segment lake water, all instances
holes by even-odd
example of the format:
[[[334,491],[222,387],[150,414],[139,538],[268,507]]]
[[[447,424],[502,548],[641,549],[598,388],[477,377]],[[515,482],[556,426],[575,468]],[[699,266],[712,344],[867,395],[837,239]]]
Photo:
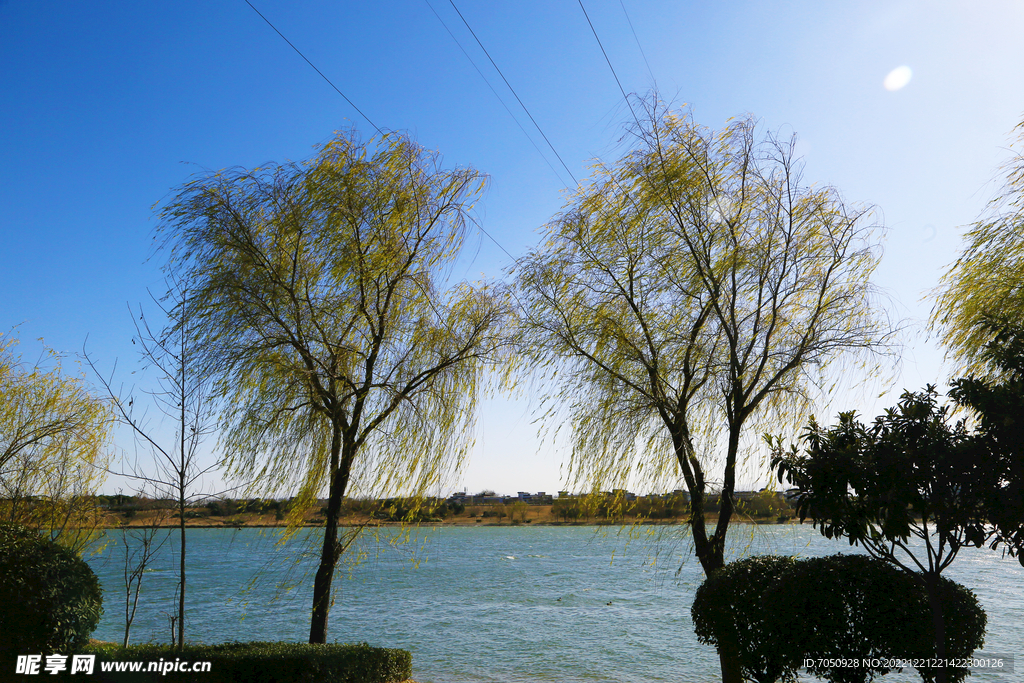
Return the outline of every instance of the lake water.
[[[720,679],[716,652],[696,641],[689,614],[694,591],[705,578],[681,527],[640,527],[635,539],[613,527],[485,527],[418,528],[405,543],[388,542],[393,529],[359,543],[362,563],[337,575],[328,638],[411,650],[414,678],[421,683],[522,683],[599,681],[703,683]],[[305,530],[285,545],[276,544],[278,530],[189,529],[186,639],[206,643],[259,640],[305,641],[308,637],[311,579],[317,552],[305,544],[318,538],[318,530]],[[988,550],[965,549],[945,574],[975,591],[989,617],[984,653],[1016,656],[1017,674],[975,673],[970,681],[1007,681],[1024,679],[1024,572],[1017,561]],[[730,530],[732,558],[763,553],[810,556],[856,551],[845,543],[826,540],[808,525],[734,525]],[[131,642],[170,642],[169,614],[176,613],[176,533],[146,575]],[[103,584],[105,613],[94,638],[121,642],[124,626],[123,551],[112,543],[103,553],[87,557]],[[921,680],[911,671],[885,676],[886,683]]]

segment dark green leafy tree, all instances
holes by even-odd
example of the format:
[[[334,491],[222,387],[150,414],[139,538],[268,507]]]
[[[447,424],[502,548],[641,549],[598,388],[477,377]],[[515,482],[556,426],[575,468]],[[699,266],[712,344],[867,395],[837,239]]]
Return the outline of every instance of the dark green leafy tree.
[[[801,520],[809,517],[826,538],[846,538],[850,544],[863,546],[872,556],[893,563],[919,579],[926,589],[932,614],[936,658],[943,659],[948,655],[947,635],[943,617],[941,574],[965,546],[983,546],[994,533],[987,520],[989,493],[998,486],[999,469],[979,451],[979,441],[967,431],[964,420],[951,422],[948,406],[938,406],[935,389],[931,385],[922,393],[905,392],[898,405],[866,426],[851,412],[840,414],[837,426],[822,429],[813,419],[802,438],[806,447],[801,454],[794,445],[788,453],[783,451],[780,440],[771,440],[774,450],[772,464],[781,479],[795,487],[796,511]],[[938,670],[938,680],[947,681],[946,671]]]
[[[169,254],[169,268],[187,296],[180,304],[188,320],[226,430],[222,443],[231,471],[246,480],[258,475],[269,494],[299,488],[288,519],[296,526],[321,494],[328,498],[320,563],[314,578],[310,643],[325,643],[334,569],[352,534],[339,541],[339,516],[350,485],[377,497],[424,494],[461,460],[469,446],[483,364],[501,348],[507,307],[494,288],[449,282],[450,270],[463,245],[469,211],[485,179],[471,168],[443,169],[440,158],[400,135],[390,134],[370,144],[340,134],[307,162],[272,165],[251,171],[229,170],[201,177],[185,185],[162,211],[162,231]]]

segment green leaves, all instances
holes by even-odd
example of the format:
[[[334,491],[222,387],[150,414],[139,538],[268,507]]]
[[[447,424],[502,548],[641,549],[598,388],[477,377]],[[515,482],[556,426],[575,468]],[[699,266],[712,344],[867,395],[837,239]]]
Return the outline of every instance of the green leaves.
[[[502,353],[509,308],[499,287],[447,283],[465,236],[469,205],[483,188],[483,175],[471,169],[441,169],[440,158],[397,134],[364,145],[353,135],[337,135],[309,161],[217,173],[184,185],[161,213],[170,269],[186,291],[190,326],[222,409],[223,444],[233,474],[269,495],[298,491],[290,519],[293,530],[305,512],[326,490],[329,500],[321,562],[314,584],[311,642],[325,642],[332,574],[338,559],[337,526],[341,501],[352,485],[359,494],[386,497],[394,494],[421,496],[459,465],[470,447],[482,369]]]
[[[958,404],[972,410],[977,421],[975,440],[978,445],[979,461],[985,465],[983,471],[988,481],[992,482],[985,500],[987,520],[994,525],[993,548],[1003,545],[1008,552],[1024,564],[1024,327],[1004,319],[985,319],[982,324],[989,340],[980,355],[980,360],[988,365],[987,378],[971,376],[952,381],[950,395]]]
[[[101,587],[91,568],[72,551],[40,536],[38,532],[16,525],[0,524],[0,576],[5,577],[0,587],[0,654],[8,661],[14,653],[41,651],[70,653],[85,645],[91,632],[95,629],[103,612]]]
[[[939,545],[935,556],[929,558],[930,571],[940,571],[964,544],[978,545],[979,536],[986,536],[983,497],[994,481],[985,471],[977,450],[978,442],[969,435],[962,421],[950,424],[947,406],[938,406],[936,390],[930,385],[923,393],[904,392],[898,405],[866,426],[851,413],[840,413],[838,425],[825,429],[812,422],[803,436],[807,451],[783,453],[777,440],[772,465],[779,477],[795,487],[798,513],[802,520],[810,516],[828,538],[846,536],[852,544],[864,544],[881,552],[887,543],[905,544],[912,535],[925,539],[933,531],[937,532]]]
[[[485,178],[473,169],[441,169],[440,158],[397,134],[364,145],[354,136],[339,135],[308,161],[218,173],[187,184],[161,212],[171,267],[189,284],[189,305],[207,353],[208,371],[215,377],[228,431],[225,440],[237,473],[253,471],[256,458],[270,457],[269,483],[298,482],[309,499],[341,463],[331,461],[332,427],[337,427],[368,462],[353,469],[359,486],[378,495],[422,488],[439,475],[442,460],[452,454],[456,463],[464,452],[482,359],[492,357],[501,343],[497,330],[507,308],[498,289],[461,283],[445,291],[447,271],[463,244],[470,203],[480,194]]]
[[[863,555],[834,555],[825,557],[797,559],[774,556],[756,556],[737,561],[711,573],[697,590],[691,612],[698,640],[721,647],[724,642],[734,643],[745,680],[768,683],[796,680],[801,670],[835,683],[863,683],[893,670],[888,661],[936,658],[929,598],[922,576],[900,571],[889,563]],[[946,627],[945,653],[949,659],[968,657],[984,643],[986,616],[973,592],[944,577],[936,583]],[[967,668],[949,668],[947,680],[960,681],[970,674]],[[923,680],[934,681],[937,671],[919,666]],[[854,659],[860,666],[842,666]]]

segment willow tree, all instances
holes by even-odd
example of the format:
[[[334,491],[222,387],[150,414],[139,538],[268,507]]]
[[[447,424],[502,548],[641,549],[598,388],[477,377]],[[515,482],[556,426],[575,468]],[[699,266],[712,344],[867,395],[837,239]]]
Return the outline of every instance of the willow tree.
[[[1006,178],[1002,192],[990,202],[985,214],[969,227],[964,237],[966,244],[956,261],[947,269],[935,294],[935,304],[930,321],[951,353],[958,359],[960,368],[981,373],[992,369],[983,358],[986,345],[990,340],[986,319],[999,318],[1012,321],[1024,319],[1024,150],[1019,149],[1004,167]],[[1017,148],[1024,147],[1024,121],[1016,127],[1018,133]]]
[[[5,520],[48,531],[52,539],[78,552],[84,549],[97,525],[94,493],[102,480],[112,416],[106,403],[90,391],[83,378],[63,371],[60,356],[48,350],[52,365],[48,368],[40,364],[29,366],[14,352],[14,337],[0,335],[0,515]]]
[[[325,643],[333,574],[342,549],[337,526],[343,498],[353,483],[377,495],[422,493],[467,451],[482,367],[499,346],[505,307],[500,296],[484,285],[446,284],[465,237],[468,211],[483,186],[483,175],[469,168],[443,169],[438,158],[401,135],[391,134],[365,145],[352,136],[338,135],[309,161],[266,166],[252,171],[232,170],[201,177],[183,186],[162,211],[161,229],[169,251],[169,266],[188,295],[184,301],[195,340],[223,411],[224,444],[231,472],[245,478],[257,472],[271,490],[297,483],[299,501],[310,505],[326,489],[328,501],[320,562],[314,578],[310,643]]]
[[[759,138],[755,120],[740,118],[718,133],[698,126],[686,115],[659,112],[652,107],[647,121],[635,129],[636,147],[611,167],[598,166],[590,182],[545,229],[546,241],[516,265],[517,293],[522,303],[526,363],[545,369],[547,406],[572,429],[572,468],[579,486],[621,485],[631,479],[683,478],[690,495],[690,525],[695,552],[707,574],[723,566],[726,535],[733,515],[737,465],[751,454],[740,449],[746,429],[767,417],[797,426],[830,364],[852,352],[866,352],[887,345],[891,335],[887,322],[879,318],[869,277],[878,260],[869,209],[847,206],[834,188],[802,186],[792,144],[768,135]],[[734,649],[720,645],[724,679],[737,682],[740,675]],[[719,519],[708,529],[704,502],[713,490],[721,493]]]

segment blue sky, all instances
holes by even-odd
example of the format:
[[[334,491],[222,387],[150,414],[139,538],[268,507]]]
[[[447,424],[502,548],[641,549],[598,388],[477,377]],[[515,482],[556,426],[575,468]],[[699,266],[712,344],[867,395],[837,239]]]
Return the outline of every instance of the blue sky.
[[[153,251],[154,206],[197,171],[308,157],[333,131],[353,126],[368,137],[373,129],[242,0],[147,3],[105,2],[79,3],[9,0],[0,6],[0,329],[17,328],[26,358],[34,358],[36,337],[62,352],[78,353],[85,340],[103,367],[135,368],[128,308],[162,290],[161,255]],[[656,84],[664,98],[689,106],[698,122],[718,129],[732,116],[753,113],[767,130],[797,133],[808,182],[835,184],[849,201],[876,204],[889,230],[877,282],[889,291],[911,323],[924,323],[929,305],[920,301],[958,251],[961,228],[976,218],[999,188],[998,165],[1007,159],[1011,129],[1024,118],[1024,7],[1020,2],[745,2],[717,3],[592,0],[583,3],[627,92],[645,93]],[[424,0],[365,3],[250,1],[379,127],[406,131],[454,165],[471,165],[489,174],[492,182],[477,212],[482,226],[515,257],[537,241],[537,230],[560,208],[569,178],[447,0],[429,1],[547,158],[541,157]],[[583,180],[591,159],[615,159],[628,110],[576,0],[503,3],[462,0],[456,4],[574,175]],[[563,452],[538,446],[527,399],[490,401],[481,415],[477,450],[458,484],[473,490],[558,490]],[[911,337],[894,392],[946,379],[941,350],[923,336]],[[497,277],[512,259],[488,239],[477,234],[459,271],[464,278]],[[885,76],[901,65],[912,69],[911,80],[899,91],[883,88]],[[892,395],[858,407],[870,415],[893,401]]]

